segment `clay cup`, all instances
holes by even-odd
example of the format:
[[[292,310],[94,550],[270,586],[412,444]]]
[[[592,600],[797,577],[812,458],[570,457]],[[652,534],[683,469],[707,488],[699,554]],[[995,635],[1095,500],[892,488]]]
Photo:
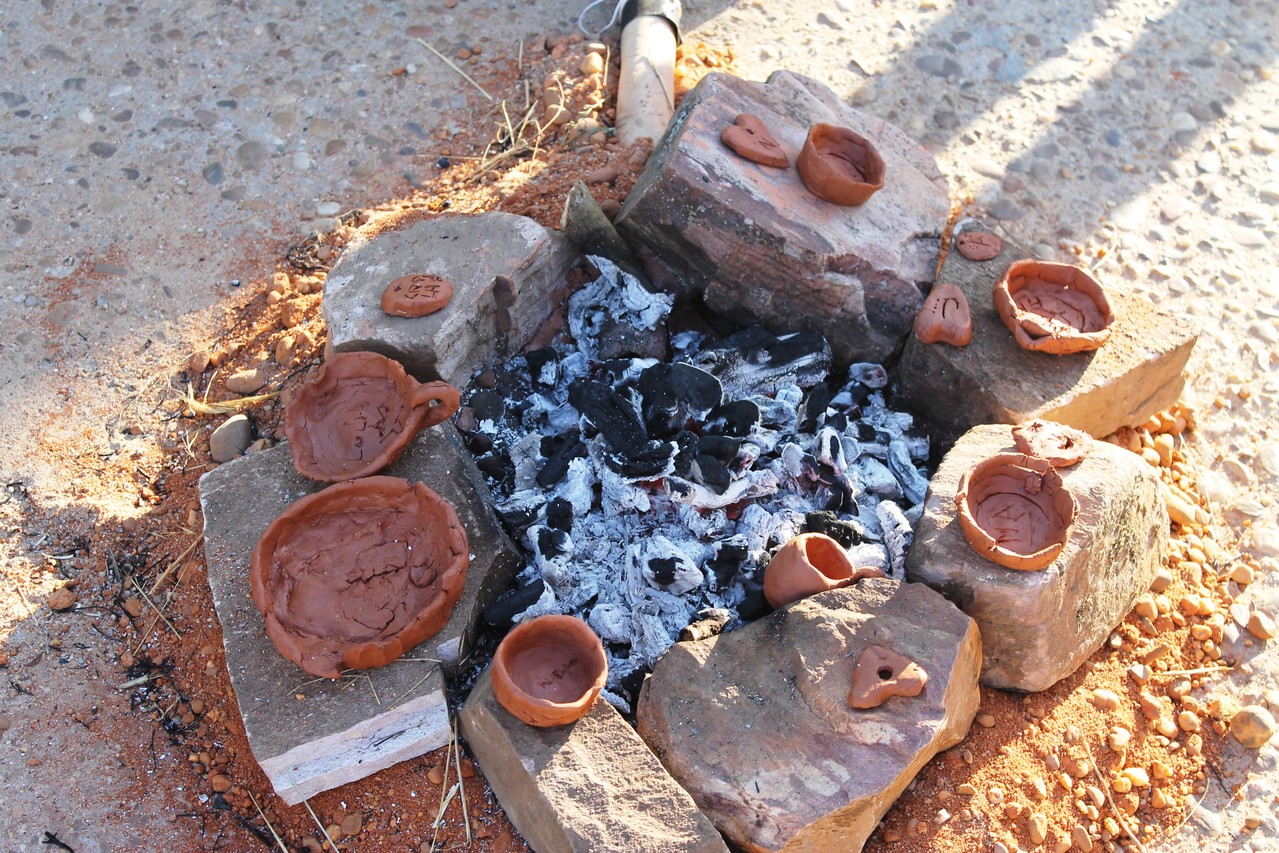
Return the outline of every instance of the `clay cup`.
[[[826,201],[843,206],[857,206],[865,203],[874,193],[883,188],[885,175],[885,162],[870,141],[850,129],[817,122],[811,127],[797,161],[798,170],[804,184],[812,194]]]
[[[1070,265],[1023,259],[1011,264],[994,286],[992,296],[996,312],[1023,349],[1054,354],[1068,354],[1099,349],[1110,336],[1114,315],[1104,291],[1098,282],[1082,269]]]
[[[820,533],[805,533],[792,538],[775,553],[765,569],[764,578],[764,595],[772,607],[779,608],[798,600],[821,592],[849,585],[864,577],[884,577],[881,570],[869,567],[857,568],[842,545],[831,537]]]
[[[496,649],[491,668],[493,690],[499,703],[516,718],[534,727],[550,727],[568,724],[585,715],[594,704],[607,679],[607,661],[601,640],[586,622],[576,617],[564,615],[544,615],[519,624],[508,633]]]
[[[1032,571],[1044,569],[1059,555],[1070,535],[1078,509],[1077,502],[1067,489],[1057,469],[1047,460],[1016,453],[1002,453],[984,460],[965,473],[960,481],[955,499],[962,531],[975,552],[997,564],[1011,569]]]

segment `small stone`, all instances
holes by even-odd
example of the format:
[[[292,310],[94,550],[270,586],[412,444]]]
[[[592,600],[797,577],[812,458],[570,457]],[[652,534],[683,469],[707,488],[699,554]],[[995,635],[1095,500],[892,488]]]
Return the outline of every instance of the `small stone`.
[[[1230,733],[1240,743],[1249,749],[1259,749],[1269,741],[1275,733],[1277,726],[1274,716],[1265,708],[1259,705],[1250,705],[1242,708],[1233,715],[1230,721]]]
[[[1172,584],[1174,580],[1172,573],[1168,568],[1162,566],[1157,570],[1155,578],[1150,588],[1153,593],[1158,594],[1165,592]]]
[[[1133,786],[1132,780],[1124,775],[1120,775],[1113,780],[1112,785],[1113,790],[1117,793],[1124,794],[1130,792]]]
[[[1132,787],[1139,788],[1149,787],[1150,783],[1148,774],[1146,770],[1142,768],[1133,767],[1122,770],[1122,777],[1127,779],[1131,783]]]
[[[1259,639],[1268,640],[1275,638],[1276,634],[1276,623],[1274,619],[1262,611],[1253,611],[1247,623],[1247,628],[1249,632]]]
[[[210,355],[207,350],[198,350],[190,355],[187,362],[187,368],[188,372],[194,375],[198,375],[202,373],[209,367],[210,361]]]
[[[1045,782],[1041,777],[1035,776],[1029,781],[1035,793],[1036,798],[1041,801],[1047,798],[1047,786]]]
[[[348,836],[353,836],[359,834],[363,826],[362,819],[362,815],[358,812],[353,812],[345,817],[340,824],[340,828],[343,835]]]
[[[1151,669],[1146,664],[1138,663],[1128,667],[1127,673],[1130,679],[1139,685],[1145,684],[1151,678]]]
[[[1198,731],[1200,724],[1199,716],[1188,710],[1179,713],[1177,719],[1178,727],[1185,732],[1193,732]]]
[[[67,587],[60,587],[51,593],[46,602],[50,609],[54,611],[64,611],[73,607],[77,602],[78,598],[74,591]]]
[[[1133,610],[1138,616],[1143,617],[1152,621],[1158,617],[1158,610],[1153,595],[1148,593],[1139,596],[1134,605]]]
[[[427,776],[431,784],[437,786],[443,784],[444,778],[444,770],[443,765],[438,764],[431,767],[428,771]]]
[[[1255,579],[1255,573],[1251,567],[1243,563],[1239,563],[1231,572],[1230,579],[1241,587],[1245,587],[1253,583]]]
[[[1129,745],[1131,738],[1131,732],[1123,727],[1117,726],[1111,730],[1108,736],[1108,744],[1111,750],[1117,752],[1123,751]]]
[[[1032,845],[1038,845],[1043,843],[1047,836],[1047,817],[1041,813],[1036,812],[1031,814],[1029,820],[1028,833]]]
[[[1171,778],[1172,770],[1170,766],[1160,760],[1154,760],[1151,765],[1151,774],[1154,779],[1159,780],[1163,780]]]
[[[315,210],[318,217],[333,217],[338,215],[341,211],[341,206],[338,202],[328,201],[317,204]]]
[[[1120,698],[1115,692],[1104,689],[1093,690],[1092,699],[1094,706],[1103,711],[1114,711],[1118,709],[1120,705]]]
[[[1254,151],[1259,153],[1268,154],[1274,152],[1279,145],[1279,140],[1276,135],[1266,130],[1259,130],[1254,133],[1250,139],[1250,144]]]
[[[997,805],[1003,802],[1004,798],[1004,793],[1000,787],[992,786],[987,793],[987,798],[990,803]]]
[[[233,786],[232,780],[226,775],[220,773],[209,776],[209,781],[214,791],[220,793],[225,793],[231,790]]]
[[[599,184],[612,183],[618,176],[618,171],[616,167],[610,166],[604,166],[589,173],[585,179],[587,184]]]
[[[600,54],[592,52],[587,54],[584,58],[579,67],[580,72],[585,75],[596,75],[600,74],[604,71],[605,65],[604,58]]]
[[[1081,824],[1077,824],[1073,829],[1071,833],[1071,842],[1075,849],[1086,853],[1093,849],[1093,843],[1086,827]]]
[[[992,728],[995,724],[995,718],[991,715],[987,713],[978,713],[975,718],[975,722],[980,726],[984,728]]]
[[[124,601],[122,607],[129,616],[136,618],[141,615],[143,608],[142,602],[136,598],[129,598]]]
[[[262,367],[258,367],[235,372],[228,377],[225,384],[226,388],[229,392],[241,395],[247,395],[254,394],[266,384],[268,378],[267,371]]]

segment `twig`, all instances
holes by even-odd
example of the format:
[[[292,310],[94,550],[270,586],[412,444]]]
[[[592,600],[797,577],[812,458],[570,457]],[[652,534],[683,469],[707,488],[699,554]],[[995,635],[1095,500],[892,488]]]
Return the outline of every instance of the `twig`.
[[[314,821],[321,831],[324,837],[336,853],[340,853],[340,849],[330,836],[322,822],[318,818],[309,803],[309,800],[304,798],[303,802]]]
[[[413,692],[425,682],[433,673],[429,671],[418,682],[399,696],[391,703],[391,707],[393,707],[399,703],[403,698]]]
[[[1185,670],[1170,670],[1159,672],[1152,672],[1152,677],[1157,676],[1185,676],[1218,673],[1227,673],[1233,670],[1234,667],[1228,665],[1217,667],[1209,667]]]
[[[147,604],[152,607],[177,638],[181,639],[182,635],[170,621],[154,603],[137,581],[135,575],[129,575],[129,579]]]
[[[252,791],[246,788],[246,790],[253,804],[262,818],[267,827],[282,853],[289,853],[288,849],[258,803]]]
[[[466,840],[469,846],[471,842],[471,835],[467,802],[461,765],[460,742],[458,735],[458,717],[454,715],[451,748],[453,752],[455,766],[457,771],[458,784],[461,788],[460,797],[466,834]]]
[[[495,98],[447,57],[421,38],[417,38],[416,40],[443,61],[451,68],[471,84],[491,102],[496,102]]]
[[[159,622],[161,614],[157,613],[156,617],[152,621],[131,653],[135,658],[141,650]]]
[[[192,554],[203,538],[203,532],[175,559],[171,562],[153,584],[150,590],[150,594],[154,595],[157,590],[166,578],[181,564]]]
[[[1087,739],[1082,739],[1095,775],[1120,826],[1131,839],[1140,853],[1147,853],[1146,849],[1142,843],[1128,825],[1123,814],[1117,807],[1111,796],[1110,787],[1101,773],[1092,753]]]
[[[381,702],[375,686],[370,676],[365,673],[364,677],[368,683],[371,691],[378,705],[381,706]]]
[[[140,686],[150,681],[157,676],[153,672],[136,678],[116,686],[116,690],[125,690]]]

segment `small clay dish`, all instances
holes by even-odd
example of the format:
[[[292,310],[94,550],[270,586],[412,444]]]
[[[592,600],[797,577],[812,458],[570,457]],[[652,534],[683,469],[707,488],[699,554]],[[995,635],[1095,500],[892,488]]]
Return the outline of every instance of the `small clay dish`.
[[[1039,419],[1034,419],[1013,427],[1012,436],[1017,449],[1027,455],[1045,459],[1058,468],[1069,467],[1083,460],[1091,449],[1092,438],[1087,433],[1056,422]]]
[[[594,704],[607,679],[607,662],[601,640],[585,621],[566,615],[544,615],[519,624],[506,635],[495,652],[491,670],[494,693],[500,704],[515,717],[532,726],[551,727],[570,723],[585,715]]]
[[[765,569],[763,589],[765,597],[773,608],[779,608],[798,600],[821,592],[849,585],[865,577],[884,577],[882,570],[870,567],[855,568],[848,553],[838,541],[822,533],[804,533],[793,538],[776,551]]]
[[[453,294],[453,286],[451,282],[438,276],[427,274],[416,274],[395,278],[384,290],[379,303],[383,312],[391,316],[407,318],[416,318],[430,315],[446,307]]]
[[[1083,270],[1075,266],[1026,259],[1013,262],[994,286],[992,296],[999,317],[1024,349],[1054,354],[1067,354],[1098,349],[1110,336],[1114,316],[1105,293],[1100,284]]]
[[[1055,467],[1046,460],[1015,453],[997,454],[979,463],[962,476],[955,499],[962,530],[971,547],[980,555],[1006,568],[1030,571],[1044,569],[1059,555],[1070,535],[1078,507]]]
[[[424,484],[381,475],[338,484],[294,502],[268,526],[252,552],[250,574],[252,597],[266,624],[266,633],[282,656],[318,677],[337,678],[346,669],[364,669],[386,665],[444,628],[463,589],[469,562],[468,538],[452,506]]]
[[[790,163],[789,158],[765,125],[758,117],[748,114],[738,114],[733,125],[728,126],[721,132],[721,141],[740,156],[758,164],[780,168],[787,168]]]
[[[336,482],[372,475],[396,460],[419,430],[438,424],[456,412],[460,402],[459,392],[445,382],[418,383],[395,361],[373,352],[340,353],[327,360],[313,382],[303,385],[285,410],[285,428],[297,471],[309,478],[325,482]]]
[[[818,123],[810,128],[804,145],[797,159],[797,167],[804,184],[813,195],[831,203],[847,206],[860,206],[884,186],[885,163],[873,145],[864,137],[847,128]]]

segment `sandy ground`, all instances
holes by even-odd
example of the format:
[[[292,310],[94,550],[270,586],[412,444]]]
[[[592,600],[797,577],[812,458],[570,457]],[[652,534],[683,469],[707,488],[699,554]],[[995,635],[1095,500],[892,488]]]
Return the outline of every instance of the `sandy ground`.
[[[96,709],[122,702],[110,645],[87,619],[38,656],[20,650],[47,647],[50,615],[43,605],[57,574],[37,570],[69,552],[41,551],[75,528],[122,529],[145,511],[154,444],[142,428],[174,367],[235,323],[247,288],[266,280],[282,250],[337,211],[378,202],[424,180],[438,156],[430,135],[461,118],[480,95],[418,42],[419,37],[453,57],[462,49],[515,54],[522,39],[572,31],[580,3],[465,0],[458,4],[194,3],[174,17],[139,6],[44,3],[9,16],[0,29],[0,195],[5,211],[0,259],[0,481],[0,550],[13,583],[0,598],[0,632],[9,655],[0,692],[0,775],[9,797],[0,810],[0,847],[33,851],[47,829],[76,835],[80,850],[147,849],[172,832],[171,802],[199,799],[166,776],[166,748],[143,717],[134,732],[94,730]],[[1272,3],[1126,0],[1072,4],[784,2],[733,4],[685,2],[687,37],[735,47],[740,74],[759,80],[778,67],[813,75],[864,109],[899,124],[934,152],[957,198],[1043,255],[1093,266],[1109,286],[1148,296],[1202,329],[1187,396],[1200,415],[1195,445],[1204,485],[1228,526],[1268,570],[1236,598],[1278,614],[1279,374],[1279,17]],[[1195,816],[1167,850],[1279,850],[1274,816],[1249,835],[1240,828],[1279,791],[1279,757],[1272,746],[1228,755]],[[1272,643],[1207,691],[1254,703],[1279,690],[1279,654]],[[149,742],[153,769],[139,777],[119,756]],[[64,528],[24,529],[38,511],[55,511]],[[103,470],[123,458],[144,473],[131,481]]]

